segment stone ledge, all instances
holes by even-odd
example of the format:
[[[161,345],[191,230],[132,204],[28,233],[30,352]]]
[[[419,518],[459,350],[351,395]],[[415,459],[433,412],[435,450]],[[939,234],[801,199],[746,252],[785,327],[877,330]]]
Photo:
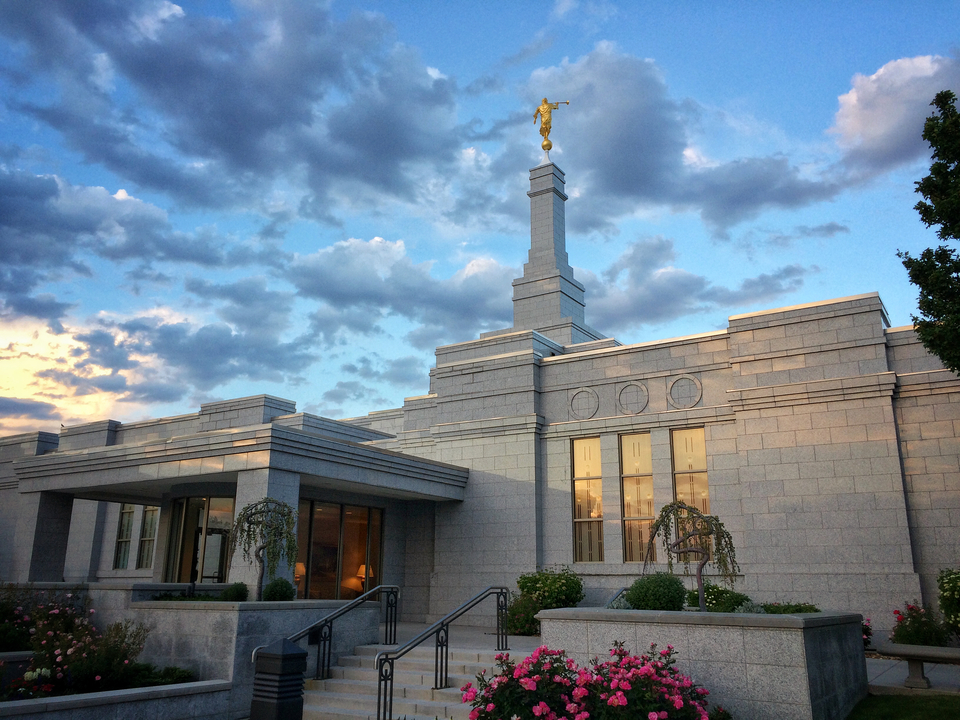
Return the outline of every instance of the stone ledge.
[[[202,681],[144,688],[139,688],[37,699],[10,701],[0,704],[0,717],[19,717],[51,713],[53,717],[64,717],[63,713],[72,710],[103,708],[124,703],[160,700],[167,700],[211,693],[230,692],[233,684],[227,680]],[[189,717],[183,714],[174,714],[167,717]]]
[[[818,613],[801,613],[785,615],[772,614],[719,613],[709,612],[629,610],[619,610],[600,608],[579,609],[574,607],[565,609],[543,610],[535,616],[540,620],[546,619],[574,621],[629,622],[642,622],[646,624],[658,624],[799,629],[830,626],[863,621],[859,613],[824,612]]]

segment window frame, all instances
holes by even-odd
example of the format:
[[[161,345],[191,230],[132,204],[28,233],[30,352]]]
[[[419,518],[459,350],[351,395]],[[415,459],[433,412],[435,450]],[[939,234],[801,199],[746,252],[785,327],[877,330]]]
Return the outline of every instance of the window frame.
[[[132,503],[121,503],[118,519],[113,564],[113,570],[128,570],[129,559],[136,505]]]
[[[601,439],[599,435],[571,439],[570,447],[571,469],[571,506],[573,563],[604,563],[603,510],[602,452]],[[599,515],[594,517],[577,518],[577,484],[584,481],[599,482],[600,488]],[[585,441],[595,441],[598,454],[597,462],[598,470],[596,475],[577,476],[577,443]],[[581,532],[580,527],[589,528],[595,531],[597,538],[595,543],[590,543],[591,552],[595,547],[597,558],[592,558],[592,551],[586,559],[580,551],[582,543],[578,537]]]
[[[147,569],[152,569],[153,565],[159,521],[160,506],[143,506],[142,512],[137,554],[136,569],[140,570]],[[148,515],[153,519],[148,523]]]
[[[654,476],[652,464],[652,433],[648,430],[643,432],[621,434],[617,437],[619,442],[621,521],[623,548],[623,562],[647,562],[646,553],[647,543],[642,543],[638,548],[639,558],[628,557],[631,553],[629,548],[628,533],[628,523],[635,523],[647,526],[647,533],[641,533],[641,537],[649,534],[649,528],[655,520],[656,513],[648,515],[627,515],[627,493],[626,489],[627,481],[636,478],[648,478],[651,495],[654,495]],[[650,455],[650,473],[628,473],[625,465],[624,456],[624,442],[631,438],[645,435],[647,439]],[[656,562],[656,547],[651,552],[650,562]]]

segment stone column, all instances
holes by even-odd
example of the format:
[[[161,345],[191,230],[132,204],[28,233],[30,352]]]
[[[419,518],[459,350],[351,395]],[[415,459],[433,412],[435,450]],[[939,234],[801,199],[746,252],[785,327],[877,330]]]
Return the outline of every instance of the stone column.
[[[73,504],[72,517],[76,520],[71,522],[64,576],[65,582],[96,582],[101,562],[101,553],[104,542],[104,538],[107,503],[93,500],[76,500]],[[131,539],[131,553],[130,557],[131,567],[136,564],[136,552],[138,536],[135,534]],[[114,540],[117,528],[112,528]]]
[[[272,468],[261,468],[238,472],[235,508],[235,516],[248,505],[268,497],[287,503],[297,512],[299,502],[300,480],[299,474]],[[255,560],[247,561],[239,549],[234,554],[228,578],[229,582],[244,582],[250,588],[251,598],[256,597],[256,583],[259,570]],[[284,577],[293,582],[293,569],[282,562],[277,570],[277,577]],[[268,582],[269,578],[265,573],[264,582]]]
[[[14,562],[17,582],[62,582],[63,578],[73,506],[73,495],[52,492],[20,493],[19,515],[17,523]]]

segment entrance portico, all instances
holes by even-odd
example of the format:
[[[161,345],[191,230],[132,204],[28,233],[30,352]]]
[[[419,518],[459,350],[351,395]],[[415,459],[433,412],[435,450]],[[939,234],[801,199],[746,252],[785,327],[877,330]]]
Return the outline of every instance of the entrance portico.
[[[384,581],[395,582],[389,575],[402,575],[403,558],[391,550],[402,543],[399,527],[405,520],[404,504],[462,501],[468,476],[467,469],[378,448],[364,443],[391,437],[382,433],[292,411],[295,404],[266,395],[203,406],[199,415],[168,418],[127,426],[112,422],[69,429],[56,451],[15,461],[19,507],[15,536],[14,577],[19,582],[62,581],[75,499],[159,506],[160,513],[153,570],[153,581],[184,580],[169,569],[184,566],[183,549],[171,546],[181,537],[171,521],[183,522],[172,511],[192,498],[209,499],[225,498],[232,501],[231,518],[242,507],[268,496],[298,508],[302,500],[340,501],[383,509]],[[227,580],[255,584],[257,569],[238,554],[234,559]],[[209,416],[226,414],[222,405],[231,405],[232,417],[215,422],[222,427],[209,427]],[[215,573],[205,573],[203,557],[195,580],[225,579]],[[190,552],[200,553],[200,546],[186,545]],[[259,422],[249,423],[252,411]],[[211,549],[206,562],[218,554]]]

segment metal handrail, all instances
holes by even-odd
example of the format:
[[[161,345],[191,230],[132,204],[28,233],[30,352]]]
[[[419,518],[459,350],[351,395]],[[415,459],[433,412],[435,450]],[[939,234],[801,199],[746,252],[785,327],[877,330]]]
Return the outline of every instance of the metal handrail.
[[[603,607],[608,608],[617,600],[625,594],[630,588],[628,587],[622,587],[605,603]]]
[[[497,651],[509,650],[507,643],[507,610],[508,588],[491,586],[464,603],[408,642],[394,650],[379,652],[375,659],[378,676],[378,693],[377,720],[392,720],[394,673],[395,662],[430,637],[436,636],[435,655],[435,689],[448,688],[449,646],[449,628],[452,622],[460,617],[490,595],[497,595]]]
[[[396,644],[398,598],[400,587],[395,585],[381,585],[366,592],[347,604],[287,638],[290,642],[295,642],[308,635],[308,645],[318,645],[315,675],[315,679],[327,679],[330,675],[333,629],[332,624],[334,620],[344,615],[368,600],[371,596],[383,592],[386,596],[386,603],[384,644]],[[263,646],[259,646],[252,652],[252,661],[255,662],[257,653]]]

